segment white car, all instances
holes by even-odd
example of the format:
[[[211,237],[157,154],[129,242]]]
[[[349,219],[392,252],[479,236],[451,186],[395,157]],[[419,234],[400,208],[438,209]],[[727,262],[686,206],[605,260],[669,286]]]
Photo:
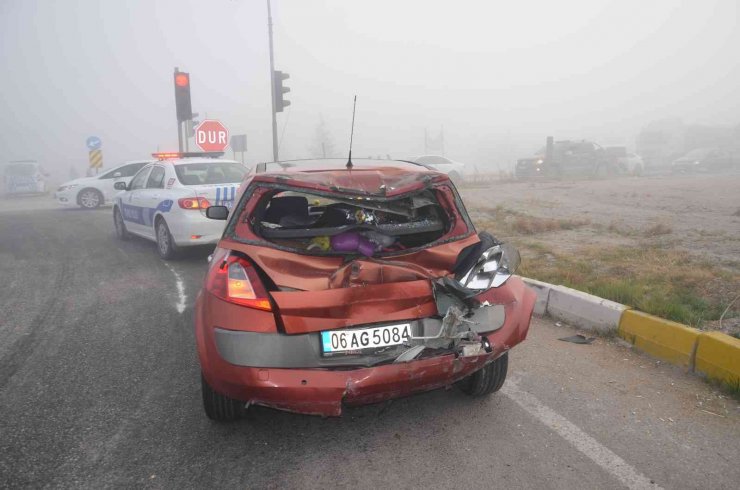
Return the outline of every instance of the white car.
[[[55,201],[64,206],[79,206],[86,209],[94,209],[111,201],[116,192],[113,185],[117,182],[122,182],[127,184],[138,171],[153,160],[145,160],[141,161],[130,161],[100,175],[76,179],[66,182],[59,187],[54,194]]]
[[[121,190],[114,198],[113,217],[117,236],[121,239],[126,239],[132,234],[157,242],[158,253],[164,259],[172,259],[181,247],[214,244],[220,239],[224,228],[224,221],[212,220],[206,217],[206,209],[212,205],[232,207],[247,169],[237,161],[203,157],[182,157],[175,158],[158,160],[144,167],[135,175],[129,184],[116,183],[116,189]]]
[[[453,182],[453,183],[457,184],[462,181],[465,174],[465,165],[462,163],[454,161],[442,156],[434,155],[425,155],[413,159],[413,162],[422,164],[444,173],[448,175]]]

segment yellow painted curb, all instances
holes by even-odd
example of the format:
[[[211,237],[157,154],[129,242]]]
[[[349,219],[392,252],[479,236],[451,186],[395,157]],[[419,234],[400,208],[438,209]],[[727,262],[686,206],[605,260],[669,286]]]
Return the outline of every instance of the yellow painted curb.
[[[696,357],[695,369],[707,375],[707,377],[735,385],[740,382],[740,340],[719,332],[706,332],[699,335]]]
[[[637,348],[655,357],[677,365],[686,366],[691,366],[694,349],[699,336],[699,331],[681,324],[667,320],[651,315],[633,310],[625,310],[620,319],[618,331],[619,336],[631,343]]]

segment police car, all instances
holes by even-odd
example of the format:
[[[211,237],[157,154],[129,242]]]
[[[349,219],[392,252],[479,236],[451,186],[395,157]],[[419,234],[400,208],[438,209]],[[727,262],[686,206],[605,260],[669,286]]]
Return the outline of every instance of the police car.
[[[240,184],[248,169],[236,161],[217,159],[223,153],[154,153],[157,160],[145,166],[136,174],[128,185],[117,181],[115,188],[121,191],[114,197],[113,216],[117,237],[124,240],[133,234],[156,242],[158,252],[163,259],[172,259],[181,247],[217,243],[223,232],[224,222],[212,220],[206,217],[206,209],[212,205],[232,207]]]
[[[87,209],[93,209],[110,202],[117,191],[113,189],[116,182],[128,183],[137,171],[153,160],[144,160],[142,161],[129,161],[100,175],[75,179],[64,183],[56,189],[54,197],[58,204],[65,206],[77,206]]]

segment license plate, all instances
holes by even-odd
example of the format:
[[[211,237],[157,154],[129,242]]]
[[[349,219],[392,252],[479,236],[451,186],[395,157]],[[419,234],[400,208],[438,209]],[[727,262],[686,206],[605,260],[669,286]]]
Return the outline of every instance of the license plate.
[[[407,323],[405,324],[391,325],[371,328],[359,329],[349,329],[326,331],[321,331],[322,345],[322,349],[324,353],[351,351],[398,345],[399,345],[411,340],[411,325]]]

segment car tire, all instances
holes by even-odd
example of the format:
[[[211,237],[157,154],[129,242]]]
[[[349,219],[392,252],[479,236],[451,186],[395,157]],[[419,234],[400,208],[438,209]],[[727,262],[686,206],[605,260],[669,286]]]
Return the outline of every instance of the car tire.
[[[121,240],[127,240],[131,237],[127,229],[121,213],[119,208],[115,206],[113,214],[114,224],[117,238]]]
[[[88,188],[81,190],[78,194],[77,201],[80,206],[84,209],[95,209],[101,206],[104,202],[104,198],[102,194],[97,190],[92,188]]]
[[[156,221],[155,230],[157,250],[161,258],[165,260],[170,260],[175,258],[178,252],[177,247],[167,225],[165,220],[159,217]]]
[[[488,395],[497,391],[503,386],[508,372],[508,352],[483,368],[462,379],[456,384],[465,394],[478,397]]]
[[[209,419],[219,422],[232,422],[241,418],[245,412],[245,403],[230,398],[215,391],[208,383],[201,373],[202,389],[202,396],[204,411]]]

